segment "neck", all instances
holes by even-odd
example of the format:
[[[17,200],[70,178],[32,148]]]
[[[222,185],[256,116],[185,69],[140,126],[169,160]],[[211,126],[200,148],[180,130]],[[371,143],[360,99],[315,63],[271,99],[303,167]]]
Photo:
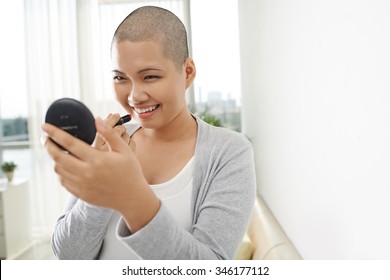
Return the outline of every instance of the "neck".
[[[144,134],[149,137],[156,140],[160,141],[169,142],[176,140],[178,140],[196,135],[197,125],[196,121],[187,108],[179,113],[171,122],[164,126],[158,129],[150,129],[144,128]]]

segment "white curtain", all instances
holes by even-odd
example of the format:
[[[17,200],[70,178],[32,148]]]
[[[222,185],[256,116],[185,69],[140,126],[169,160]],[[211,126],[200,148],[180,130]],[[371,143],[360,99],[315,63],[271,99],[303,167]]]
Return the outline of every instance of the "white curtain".
[[[171,10],[184,20],[183,0],[161,1],[109,1],[87,0],[25,0],[26,63],[30,138],[32,142],[33,160],[32,166],[31,193],[32,228],[35,238],[44,239],[50,237],[55,223],[64,206],[67,194],[59,184],[58,179],[53,170],[53,165],[42,144],[42,134],[40,126],[43,122],[47,108],[54,100],[63,97],[70,97],[78,99],[84,102],[96,116],[104,117],[111,112],[124,113],[115,100],[111,87],[110,47],[111,39],[116,27],[126,15],[136,8],[143,5],[154,5],[164,7]]]
[[[30,184],[32,227],[34,238],[49,237],[54,224],[63,207],[65,198],[65,192],[60,186],[53,170],[52,164],[41,142],[43,136],[40,127],[44,120],[46,108],[56,99],[65,96],[80,99],[80,93],[77,42],[77,31],[76,2],[72,0],[65,1],[37,0],[30,1],[26,0],[25,5],[26,62],[27,74],[27,84],[30,140],[32,144],[33,160],[32,167],[33,171]]]

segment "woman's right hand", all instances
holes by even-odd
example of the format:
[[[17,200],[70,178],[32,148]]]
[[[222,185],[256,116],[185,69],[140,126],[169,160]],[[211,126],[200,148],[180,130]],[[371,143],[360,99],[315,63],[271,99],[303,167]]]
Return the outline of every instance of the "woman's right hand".
[[[130,137],[126,131],[125,127],[123,125],[119,125],[115,126],[115,125],[118,121],[120,119],[120,115],[116,113],[117,114],[109,114],[105,120],[104,121],[108,126],[113,127],[114,127],[114,131],[119,135],[120,135],[124,142],[126,142],[129,146],[130,144]],[[97,133],[94,142],[92,146],[99,150],[104,151],[109,151],[109,147],[106,142],[106,141],[101,135]]]

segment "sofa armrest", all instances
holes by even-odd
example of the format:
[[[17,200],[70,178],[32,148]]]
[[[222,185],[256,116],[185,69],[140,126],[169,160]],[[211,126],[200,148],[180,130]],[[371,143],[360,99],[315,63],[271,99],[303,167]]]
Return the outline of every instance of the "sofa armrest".
[[[262,198],[258,197],[251,217],[247,232],[252,244],[252,259],[285,260],[302,259],[298,252],[285,233],[275,218]]]

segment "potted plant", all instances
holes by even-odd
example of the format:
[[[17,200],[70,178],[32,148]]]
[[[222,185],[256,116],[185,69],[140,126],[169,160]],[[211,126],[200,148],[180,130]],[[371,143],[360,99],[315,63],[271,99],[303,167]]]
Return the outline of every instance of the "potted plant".
[[[1,169],[6,176],[9,182],[13,181],[14,171],[15,170],[17,166],[14,162],[10,161],[12,162],[3,162],[1,165]]]
[[[207,123],[214,126],[221,127],[222,125],[222,124],[221,120],[217,117],[209,113],[208,109],[206,108],[201,114],[200,112],[199,118],[201,119]]]

